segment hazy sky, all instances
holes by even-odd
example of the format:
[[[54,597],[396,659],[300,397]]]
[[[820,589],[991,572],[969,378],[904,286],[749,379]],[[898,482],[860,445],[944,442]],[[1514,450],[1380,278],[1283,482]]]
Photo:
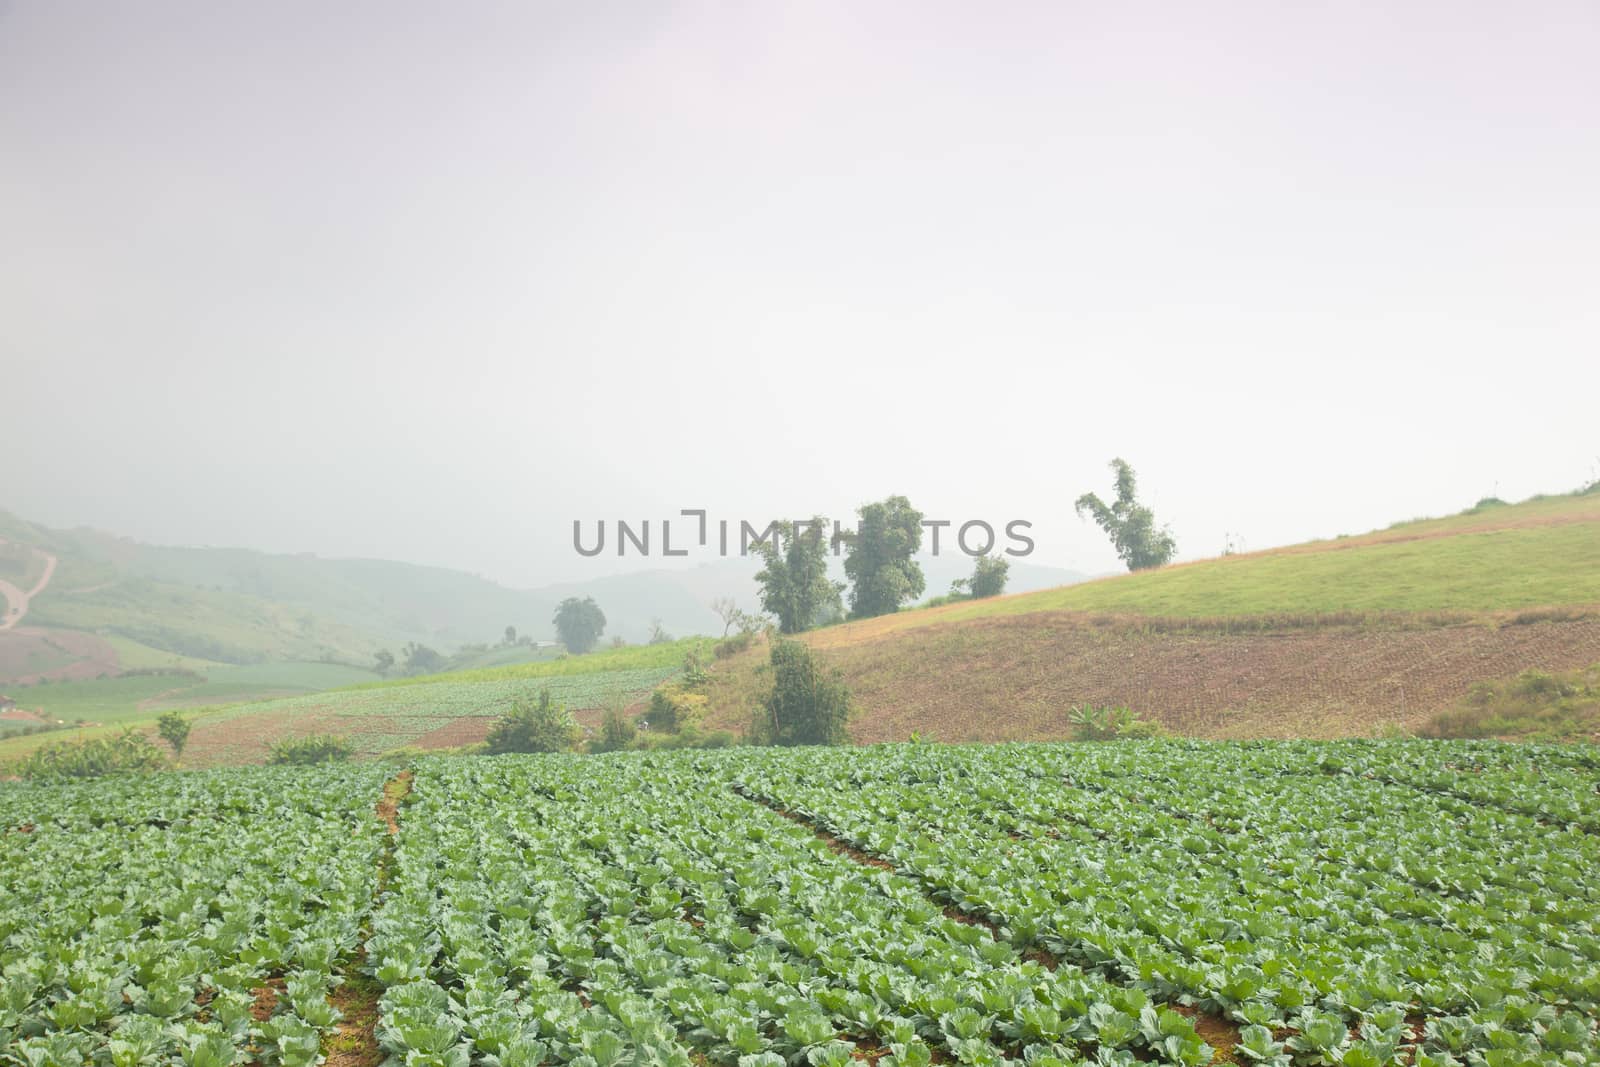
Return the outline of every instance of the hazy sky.
[[[1230,530],[1254,549],[1463,508],[1482,496],[1569,489],[1600,473],[1600,7],[1593,3],[940,3],[506,4],[0,1],[0,507],[52,525],[91,524],[147,540],[393,558],[455,566],[521,585],[614,572],[631,561],[578,559],[570,546],[573,518],[656,518],[703,506],[717,519],[848,512],[863,501],[903,492],[932,516],[1033,521],[1037,561],[1099,572],[1117,566],[1105,538],[1071,513],[1074,496],[1109,489],[1108,459],[1125,455],[1188,558],[1217,554]]]

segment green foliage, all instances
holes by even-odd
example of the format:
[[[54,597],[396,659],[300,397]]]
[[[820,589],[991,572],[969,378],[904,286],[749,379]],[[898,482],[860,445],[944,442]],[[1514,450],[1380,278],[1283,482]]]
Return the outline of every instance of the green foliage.
[[[191,728],[191,722],[177,711],[171,711],[161,715],[158,719],[158,735],[172,747],[175,758],[180,758],[189,736]]]
[[[78,742],[57,742],[45,745],[11,766],[11,772],[22,778],[46,780],[101,777],[107,775],[156,771],[168,766],[167,756],[144,733],[130,729],[111,737],[100,737]]]
[[[599,737],[590,742],[589,748],[593,753],[618,751],[631,747],[639,734],[635,723],[626,713],[625,706],[619,701],[607,706],[602,717],[601,732]]]
[[[697,729],[705,714],[708,702],[706,696],[690,691],[680,684],[669,684],[658,689],[652,693],[649,710],[646,717],[651,733],[678,733],[688,730]]]
[[[1477,682],[1457,706],[1439,713],[1422,726],[1421,736],[1433,738],[1475,738],[1496,737],[1547,741],[1592,740],[1600,736],[1600,664],[1586,669],[1553,674],[1531,669],[1510,680]]]
[[[381,650],[374,655],[374,668],[380,677],[387,677],[388,673],[393,669],[395,661],[394,655],[387,650]]]
[[[817,516],[805,524],[783,522],[774,524],[776,537],[753,546],[764,562],[764,568],[756,574],[763,611],[777,618],[781,633],[794,634],[826,622],[841,613],[841,587],[828,578],[827,568],[828,540],[825,532],[830,525],[826,518]]]
[[[1093,493],[1085,493],[1075,501],[1075,509],[1081,518],[1087,511],[1102,529],[1110,536],[1118,554],[1131,572],[1160,567],[1171,561],[1176,552],[1176,543],[1168,529],[1155,530],[1152,510],[1136,501],[1136,476],[1131,467],[1121,458],[1115,458],[1110,465],[1116,476],[1116,500],[1108,507]]]
[[[354,753],[355,747],[349,738],[331,734],[312,734],[281,739],[270,746],[268,763],[274,765],[306,766],[346,760]]]
[[[560,602],[553,619],[559,638],[568,651],[575,655],[581,655],[592,651],[605,629],[606,617],[592,597],[583,598],[569,597]]]
[[[926,584],[920,566],[913,558],[921,546],[923,514],[912,507],[905,496],[891,496],[883,501],[866,504],[857,510],[860,521],[857,531],[848,537],[849,551],[843,567],[851,583],[851,618],[862,618],[892,613],[922,594]]]
[[[997,596],[1004,592],[1009,570],[1009,561],[998,555],[980,556],[975,559],[974,573],[965,586],[973,599]]]
[[[811,649],[801,641],[779,639],[773,643],[770,659],[774,680],[773,689],[752,721],[751,737],[759,744],[786,746],[799,745],[841,745],[849,742],[846,725],[851,712],[850,697],[839,670],[827,670],[817,662]]]
[[[487,738],[487,751],[491,754],[568,752],[575,747],[580,736],[580,730],[570,711],[563,705],[554,701],[547,687],[541,690],[537,700],[519,700],[515,707],[493,725]]]
[[[430,647],[413,642],[409,642],[402,649],[406,673],[410,675],[424,675],[440,670],[445,664],[445,657]]]
[[[685,654],[681,681],[684,686],[690,688],[697,688],[704,685],[709,679],[709,675],[703,654],[699,648],[691,647]]]
[[[751,646],[754,640],[754,632],[739,632],[718,641],[713,647],[713,655],[715,659],[724,659],[745,651]]]
[[[1068,719],[1074,730],[1075,739],[1081,741],[1097,741],[1119,739],[1138,739],[1164,736],[1164,732],[1158,723],[1141,719],[1127,707],[1098,707],[1086,704],[1070,709]]]

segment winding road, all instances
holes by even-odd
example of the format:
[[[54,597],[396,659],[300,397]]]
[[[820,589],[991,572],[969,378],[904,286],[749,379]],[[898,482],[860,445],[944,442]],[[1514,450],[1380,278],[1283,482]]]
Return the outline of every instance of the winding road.
[[[57,565],[56,557],[39,549],[28,546],[35,554],[43,557],[46,562],[45,569],[41,577],[31,590],[25,592],[10,582],[0,579],[0,596],[3,596],[6,604],[4,617],[0,619],[0,631],[8,630],[14,627],[26,616],[31,599],[47,588]],[[11,543],[0,538],[0,544]]]

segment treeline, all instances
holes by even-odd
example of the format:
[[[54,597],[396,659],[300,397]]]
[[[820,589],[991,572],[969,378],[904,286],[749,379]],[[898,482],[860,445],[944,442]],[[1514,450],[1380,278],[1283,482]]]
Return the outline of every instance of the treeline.
[[[820,514],[807,521],[773,523],[766,538],[752,545],[764,564],[756,576],[762,611],[776,619],[779,632],[790,635],[845,620],[867,618],[893,613],[921,598],[927,585],[920,564],[913,558],[922,548],[924,515],[903,496],[893,496],[858,508],[859,523],[854,531],[838,528]],[[1004,590],[1010,563],[1001,555],[977,555],[973,577],[957,581],[942,601],[997,595]],[[828,575],[828,556],[844,549],[846,582],[835,582]]]

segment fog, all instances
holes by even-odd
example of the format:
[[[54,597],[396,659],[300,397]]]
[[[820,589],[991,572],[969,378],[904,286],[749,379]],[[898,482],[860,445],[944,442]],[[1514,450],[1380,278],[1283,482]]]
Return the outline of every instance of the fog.
[[[0,507],[53,526],[87,524],[157,543],[226,545],[445,564],[521,586],[702,561],[575,553],[572,522],[663,520],[693,508],[736,523],[823,513],[846,520],[861,502],[903,493],[932,518],[1031,521],[1036,563],[1099,573],[1119,566],[1102,534],[1072,513],[1077,494],[1110,491],[1109,459],[1124,456],[1186,559],[1352,532],[1501,497],[1572,489],[1600,474],[1593,413],[1600,366],[1600,9],[1591,3],[1212,4],[781,4],[21,3],[0,4]]]

